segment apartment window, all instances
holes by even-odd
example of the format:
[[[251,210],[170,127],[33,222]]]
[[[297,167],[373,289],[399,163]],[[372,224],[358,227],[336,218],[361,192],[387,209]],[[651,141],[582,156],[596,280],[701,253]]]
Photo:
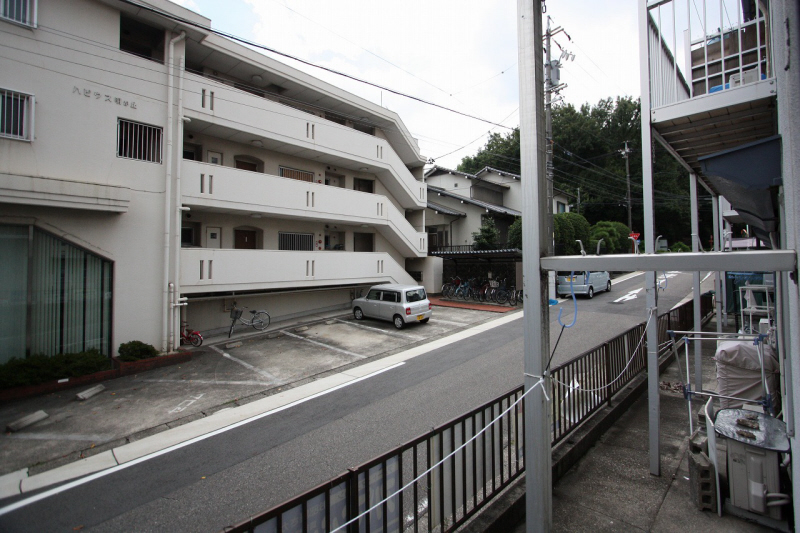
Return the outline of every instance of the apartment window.
[[[280,175],[282,177],[303,181],[310,182],[314,182],[314,173],[312,172],[284,167],[279,167]]]
[[[353,128],[358,131],[372,135],[375,135],[375,130],[374,126],[368,125],[369,124],[357,123],[357,122],[353,124]]]
[[[162,63],[164,62],[165,36],[164,30],[121,15],[120,28],[120,49],[147,59]]]
[[[36,14],[37,0],[0,0],[0,18],[30,27],[36,27]]]
[[[0,364],[31,354],[53,355],[95,349],[106,355],[111,354],[111,316],[113,289],[113,266],[112,262],[32,226],[0,225],[0,267],[4,273],[0,281]]]
[[[183,158],[187,160],[202,161],[202,146],[194,144],[184,142],[183,149]]]
[[[126,120],[119,118],[118,122],[117,135],[117,157],[157,163],[162,163],[162,128]]]
[[[353,179],[354,184],[353,188],[357,191],[369,193],[374,193],[374,181],[365,179],[357,178]]]
[[[566,204],[562,202],[558,201],[557,202],[557,213],[562,213],[566,212]]]
[[[300,251],[313,251],[314,239],[314,233],[308,233],[284,232],[279,232],[279,250]]]
[[[0,137],[10,138],[24,140],[32,140],[34,96],[3,89],[0,89]]]
[[[325,115],[325,119],[336,123],[342,125],[346,125],[346,119],[344,116],[334,113],[326,112]]]

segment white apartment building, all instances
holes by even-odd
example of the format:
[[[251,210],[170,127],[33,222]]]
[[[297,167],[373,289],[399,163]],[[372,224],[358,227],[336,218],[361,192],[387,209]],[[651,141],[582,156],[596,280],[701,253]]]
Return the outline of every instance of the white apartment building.
[[[166,0],[11,0],[0,3],[0,256],[4,274],[0,280],[0,362],[27,354],[69,353],[95,347],[111,355],[123,341],[140,340],[165,350],[177,348],[181,321],[205,333],[228,326],[231,304],[269,311],[274,321],[322,310],[347,308],[358,291],[375,282],[413,283],[409,271],[418,272],[431,289],[435,284],[425,229],[426,190],[418,144],[396,114],[210,31],[212,21]]]

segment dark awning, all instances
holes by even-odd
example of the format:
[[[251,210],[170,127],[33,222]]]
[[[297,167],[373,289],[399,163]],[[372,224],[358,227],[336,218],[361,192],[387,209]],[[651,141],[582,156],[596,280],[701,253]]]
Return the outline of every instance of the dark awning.
[[[781,143],[780,136],[773,136],[768,138],[698,158],[703,173],[714,189],[726,198],[746,223],[767,233],[777,230],[779,219],[776,198],[778,186],[782,185],[781,162]]]

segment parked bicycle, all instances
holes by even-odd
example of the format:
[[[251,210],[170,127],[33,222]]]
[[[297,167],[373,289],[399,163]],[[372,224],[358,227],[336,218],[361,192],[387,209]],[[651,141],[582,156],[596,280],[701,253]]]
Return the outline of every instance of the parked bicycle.
[[[470,292],[474,283],[474,278],[472,278],[467,281],[460,284],[455,290],[452,296],[454,298],[458,298],[462,300],[467,300],[470,296]]]
[[[190,330],[187,326],[181,330],[181,343],[189,343],[196,347],[200,346],[203,342],[203,337],[198,331]]]
[[[243,309],[238,308],[234,302],[230,315],[232,320],[229,332],[229,338],[230,338],[236,324],[237,320],[246,326],[251,326],[257,330],[264,330],[270,325],[270,316],[265,310],[250,310],[250,320],[246,320],[242,318],[243,313]]]
[[[450,298],[454,296],[455,291],[462,283],[461,278],[457,276],[453,278],[452,277],[450,282],[444,284],[441,291],[442,297],[446,298]]]

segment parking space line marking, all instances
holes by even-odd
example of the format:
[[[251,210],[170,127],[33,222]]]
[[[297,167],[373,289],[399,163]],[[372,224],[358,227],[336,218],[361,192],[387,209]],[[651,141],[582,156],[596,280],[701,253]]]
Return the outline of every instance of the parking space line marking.
[[[287,331],[283,331],[283,334],[288,336],[308,342],[319,346],[328,349],[335,351],[354,357],[361,359],[363,359],[367,356],[357,354],[346,350],[342,349],[317,341],[291,333]]]
[[[413,335],[397,333],[392,331],[387,331],[377,328],[340,319],[335,318],[333,320],[346,324],[350,326],[371,331],[373,331],[387,335],[406,339],[423,340],[426,338]]]
[[[211,349],[219,353],[224,357],[237,363],[261,375],[270,380],[271,384],[277,384],[281,382],[279,379],[267,371],[260,369],[225,352],[224,352],[215,346],[211,346]]]
[[[218,380],[196,379],[187,379],[183,380],[173,379],[141,379],[140,382],[153,383],[173,383],[196,384],[223,385],[270,385],[271,383],[264,381],[250,380],[234,381]]]
[[[468,323],[455,322],[441,319],[433,317],[431,317],[431,322],[451,325],[461,327],[469,325]]]

